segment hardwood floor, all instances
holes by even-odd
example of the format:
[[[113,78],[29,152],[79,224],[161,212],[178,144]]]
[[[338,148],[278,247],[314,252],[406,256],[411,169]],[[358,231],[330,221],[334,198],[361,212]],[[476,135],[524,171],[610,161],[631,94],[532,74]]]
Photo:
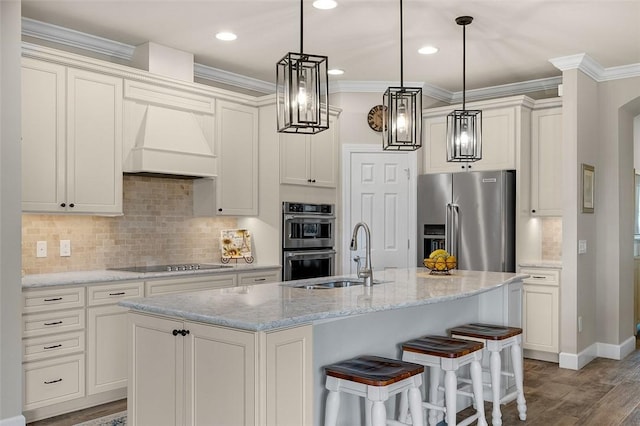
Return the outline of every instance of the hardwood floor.
[[[524,384],[527,403],[527,420],[523,422],[519,420],[515,401],[502,407],[503,426],[529,425],[534,426],[640,426],[640,349],[637,350],[623,360],[596,359],[579,371],[560,369],[557,364],[525,359],[524,366]],[[70,426],[74,424],[121,411],[126,410],[126,399],[108,404],[28,424],[32,426]],[[485,403],[488,424],[491,424],[491,403]],[[465,415],[464,410],[459,417]],[[637,340],[636,347],[640,347]]]

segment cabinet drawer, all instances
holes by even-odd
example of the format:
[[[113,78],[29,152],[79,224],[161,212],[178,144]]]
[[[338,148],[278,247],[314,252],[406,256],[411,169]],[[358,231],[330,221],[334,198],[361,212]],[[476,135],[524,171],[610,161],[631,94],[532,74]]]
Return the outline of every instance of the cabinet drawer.
[[[84,332],[81,331],[77,332],[32,338],[23,339],[23,362],[31,361],[75,353],[84,351],[85,345],[85,341]]]
[[[75,287],[71,288],[38,290],[31,290],[23,291],[23,313],[43,312],[53,310],[75,308],[85,306],[85,291],[84,287]]]
[[[185,292],[235,286],[237,281],[236,274],[227,274],[223,275],[208,275],[195,278],[170,279],[145,282],[145,295],[150,296],[154,295]]]
[[[64,332],[83,330],[85,326],[85,314],[84,309],[78,309],[74,310],[70,310],[50,312],[38,314],[23,315],[23,337],[32,337]]]
[[[110,304],[116,304],[119,300],[136,297],[142,297],[144,290],[144,282],[131,282],[127,283],[91,286],[86,290],[88,291],[87,300],[88,306],[94,306]]]
[[[524,279],[523,282],[525,284],[548,285],[557,286],[559,285],[560,277],[560,271],[556,270],[546,269],[521,269],[521,273],[530,275],[530,277]]]
[[[256,272],[238,273],[238,285],[242,286],[267,283],[276,282],[280,281],[280,270],[274,271],[264,271]]]
[[[43,361],[23,363],[24,403],[24,411],[54,404],[84,396],[84,355],[79,354]]]

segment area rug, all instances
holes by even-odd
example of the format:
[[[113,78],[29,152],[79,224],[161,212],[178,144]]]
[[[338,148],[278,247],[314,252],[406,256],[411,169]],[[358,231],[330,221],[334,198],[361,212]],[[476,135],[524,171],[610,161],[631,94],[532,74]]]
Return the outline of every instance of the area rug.
[[[123,411],[118,413],[113,414],[73,425],[74,426],[123,426],[127,424],[127,411]]]

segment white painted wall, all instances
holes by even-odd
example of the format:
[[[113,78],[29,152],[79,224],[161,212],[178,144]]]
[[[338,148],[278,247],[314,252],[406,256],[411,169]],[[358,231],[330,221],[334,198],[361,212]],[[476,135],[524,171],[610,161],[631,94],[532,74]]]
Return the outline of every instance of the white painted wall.
[[[0,5],[0,103],[0,193],[0,426],[17,426],[26,424],[22,413],[21,332],[21,203],[21,150],[20,145],[21,131],[20,127],[21,119],[20,59],[21,49],[21,1],[3,0]]]

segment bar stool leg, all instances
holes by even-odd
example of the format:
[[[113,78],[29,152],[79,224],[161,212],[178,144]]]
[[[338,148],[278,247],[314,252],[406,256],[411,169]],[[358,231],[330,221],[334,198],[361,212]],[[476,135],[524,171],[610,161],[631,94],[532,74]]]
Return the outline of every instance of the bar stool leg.
[[[422,402],[422,398],[421,394],[420,389],[416,387],[409,388],[408,395],[409,405],[411,413],[412,423],[415,426],[423,426],[424,422],[423,415]]]
[[[440,377],[440,367],[429,367],[429,402],[435,405],[438,401],[438,389]],[[430,409],[428,415],[429,426],[433,426],[437,425],[438,421],[439,412],[433,409]]]
[[[517,392],[517,406],[520,420],[525,421],[527,408],[523,390],[523,370],[521,348],[519,344],[516,344],[511,347],[511,353],[515,380],[516,384]]]
[[[457,390],[457,377],[456,372],[448,369],[445,373],[444,383],[445,389],[446,420],[447,424],[451,426],[456,424],[456,412]]]
[[[501,398],[500,399],[501,381],[501,356],[499,351],[491,351],[490,356],[491,389],[493,398],[492,419],[492,426],[498,426],[502,425],[500,404]]]
[[[371,426],[372,424],[372,419],[373,401],[369,400],[370,399],[365,399],[365,425],[367,426]]]
[[[329,391],[326,401],[325,412],[325,426],[336,426],[340,402],[340,396],[339,392],[335,391]]]
[[[483,390],[482,377],[482,368],[479,361],[473,361],[470,366],[470,371],[472,382],[473,391],[474,397],[474,404],[478,415],[477,426],[487,426],[485,415],[484,404]]]
[[[386,409],[382,401],[374,401],[371,412],[371,426],[386,426]]]
[[[399,413],[398,417],[398,421],[402,422],[403,423],[408,423],[408,414],[409,410],[408,401],[408,391],[406,390],[401,393],[401,400],[400,398],[398,413]]]

